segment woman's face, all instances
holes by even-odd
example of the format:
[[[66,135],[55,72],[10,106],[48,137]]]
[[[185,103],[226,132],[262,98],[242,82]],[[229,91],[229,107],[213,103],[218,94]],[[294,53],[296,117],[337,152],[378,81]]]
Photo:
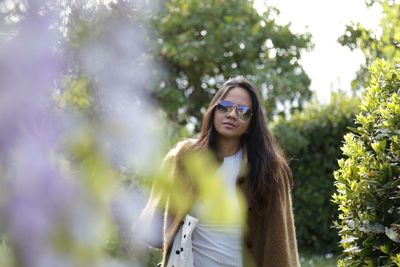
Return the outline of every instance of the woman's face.
[[[248,130],[250,124],[251,118],[245,119],[241,118],[238,113],[238,106],[244,105],[250,108],[252,112],[252,103],[250,93],[246,90],[242,88],[238,87],[234,87],[228,91],[222,100],[231,102],[231,103],[235,104],[235,107],[230,109],[230,111],[222,110],[217,107],[214,113],[214,126],[216,130],[218,138],[238,139],[239,142],[241,136]]]

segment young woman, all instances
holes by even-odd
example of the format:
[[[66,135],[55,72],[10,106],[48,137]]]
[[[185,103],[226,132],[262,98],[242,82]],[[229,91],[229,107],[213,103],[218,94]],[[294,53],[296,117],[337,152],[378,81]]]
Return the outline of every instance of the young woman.
[[[292,175],[287,163],[266,124],[256,87],[247,79],[236,77],[225,82],[213,98],[204,116],[199,138],[180,142],[165,158],[171,165],[170,185],[182,187],[179,199],[166,191],[157,188],[157,182],[154,184],[150,199],[140,217],[140,224],[152,227],[157,219],[158,211],[162,210],[163,224],[161,235],[162,243],[149,239],[146,241],[152,245],[163,249],[163,260],[160,266],[189,267],[194,266],[205,267],[238,266],[272,267],[299,266],[290,192],[292,184]],[[245,206],[241,205],[239,199],[231,198],[233,210],[245,212],[245,226],[233,223],[223,223],[207,219],[202,212],[202,203],[196,198],[198,191],[184,163],[185,156],[194,151],[207,151],[215,156],[219,165],[217,170],[225,192],[233,192],[238,188],[245,200]],[[217,208],[220,203],[213,203]]]

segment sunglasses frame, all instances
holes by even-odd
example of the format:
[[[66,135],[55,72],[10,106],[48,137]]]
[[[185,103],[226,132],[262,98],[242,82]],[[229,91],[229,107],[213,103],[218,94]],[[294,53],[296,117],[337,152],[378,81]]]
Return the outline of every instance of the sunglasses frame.
[[[246,105],[239,105],[226,100],[219,100],[216,106],[217,107],[217,111],[219,111],[223,113],[231,112],[233,108],[236,108],[236,112],[241,120],[245,121],[250,119],[252,116],[253,115],[250,108]],[[244,115],[248,112],[250,112],[250,114],[247,118],[247,115]]]

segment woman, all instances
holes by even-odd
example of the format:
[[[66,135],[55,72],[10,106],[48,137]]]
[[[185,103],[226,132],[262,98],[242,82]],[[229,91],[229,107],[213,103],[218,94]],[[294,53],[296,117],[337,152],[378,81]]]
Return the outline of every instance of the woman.
[[[204,116],[199,139],[180,142],[166,157],[172,168],[169,184],[184,188],[180,194],[180,200],[168,193],[162,191],[155,182],[149,201],[140,217],[140,221],[150,227],[156,219],[158,210],[163,211],[162,243],[163,259],[161,266],[199,266],[203,267],[232,266],[280,267],[291,266],[299,266],[290,192],[292,177],[290,169],[266,124],[256,87],[246,79],[239,77],[227,80],[213,98]],[[238,188],[245,198],[245,226],[241,227],[230,223],[222,224],[212,220],[204,220],[201,212],[202,204],[196,198],[198,191],[187,169],[184,158],[193,151],[207,151],[216,157],[219,164],[218,169],[225,191],[232,192],[231,188]],[[232,206],[243,211],[240,201],[232,200]],[[214,170],[210,166],[210,173]],[[153,246],[161,245],[153,243]]]

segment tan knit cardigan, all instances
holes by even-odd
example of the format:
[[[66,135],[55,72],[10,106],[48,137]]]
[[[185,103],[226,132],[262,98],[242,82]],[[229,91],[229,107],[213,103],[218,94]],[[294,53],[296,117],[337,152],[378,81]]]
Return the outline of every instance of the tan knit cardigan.
[[[247,205],[246,210],[247,216],[246,220],[247,224],[245,236],[243,242],[243,266],[248,267],[293,267],[300,266],[297,248],[290,191],[291,186],[289,180],[282,180],[274,189],[269,191],[267,198],[266,205],[262,212],[255,212],[254,208]],[[186,214],[191,208],[195,200],[195,190],[189,178],[185,173],[181,164],[181,160],[186,151],[188,151],[195,141],[191,139],[181,142],[167,154],[165,161],[170,162],[172,167],[170,181],[172,185],[179,179],[180,185],[184,185],[184,194],[180,198],[185,200],[179,206],[181,210],[177,212],[176,209],[172,209],[174,199],[167,194],[162,194],[157,188],[157,182],[154,183],[148,203],[139,218],[139,224],[144,224],[151,225],[152,221],[156,220],[157,212],[163,211],[163,222],[162,237],[163,242],[158,244],[149,242],[151,246],[161,248],[163,251],[162,267],[166,267],[174,236]],[[241,171],[236,182],[248,203],[250,195],[250,183],[251,177],[246,176],[245,172],[247,161],[247,154],[245,150]]]

